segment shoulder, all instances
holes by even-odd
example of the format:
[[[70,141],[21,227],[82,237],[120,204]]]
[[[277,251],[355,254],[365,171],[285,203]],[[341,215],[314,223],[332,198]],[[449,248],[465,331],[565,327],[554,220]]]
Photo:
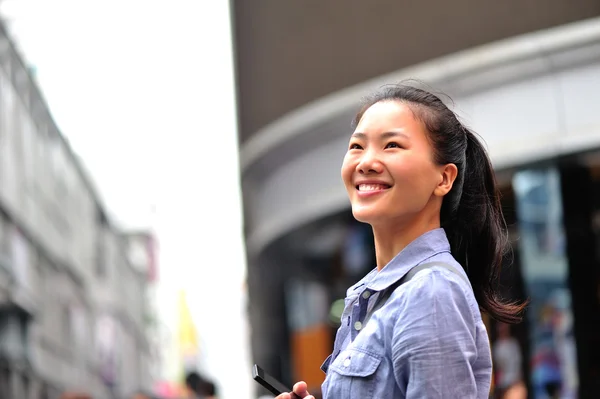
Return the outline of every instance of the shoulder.
[[[420,271],[409,281],[399,287],[390,298],[391,311],[395,316],[392,326],[392,335],[393,351],[397,354],[417,348],[424,348],[428,346],[455,348],[456,346],[475,345],[478,327],[481,317],[477,304],[469,284],[453,272],[442,267],[432,267]]]
[[[474,323],[480,315],[479,308],[472,289],[462,268],[456,261],[451,262],[443,261],[456,270],[452,271],[447,267],[434,265],[420,270],[409,280],[396,289],[390,297],[390,305],[402,309],[396,314],[405,321],[413,316],[430,314],[433,323],[436,317],[456,317],[465,318],[469,323]]]
[[[468,278],[461,265],[453,259],[451,260],[425,262],[415,267],[416,273],[400,287],[404,290],[393,293],[397,295],[403,291],[417,294],[417,297],[437,297],[438,295],[455,294],[463,293],[465,297],[474,297]]]

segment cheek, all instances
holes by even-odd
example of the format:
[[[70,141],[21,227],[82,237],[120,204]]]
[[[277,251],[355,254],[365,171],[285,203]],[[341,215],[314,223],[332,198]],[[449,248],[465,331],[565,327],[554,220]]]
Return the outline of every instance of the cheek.
[[[346,158],[345,156],[341,169],[341,176],[343,181],[346,186],[350,184],[352,179],[354,168],[351,163],[347,156]]]
[[[402,182],[405,184],[415,182],[419,180],[422,174],[422,169],[419,164],[419,160],[413,158],[407,157],[400,160],[396,160],[396,162],[391,162],[387,163],[387,167],[389,172],[393,177],[395,181]]]
[[[428,190],[436,185],[435,179],[435,175],[429,162],[418,158],[405,159],[404,162],[400,162],[393,165],[393,170],[389,170],[394,176],[394,180],[400,183],[405,187],[410,187],[414,190],[420,191],[423,190]]]

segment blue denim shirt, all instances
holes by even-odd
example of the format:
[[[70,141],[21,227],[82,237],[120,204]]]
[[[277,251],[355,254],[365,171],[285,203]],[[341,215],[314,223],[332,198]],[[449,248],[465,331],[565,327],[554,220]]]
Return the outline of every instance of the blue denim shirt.
[[[492,364],[488,335],[470,285],[457,274],[442,267],[435,266],[421,270],[410,280],[396,288],[385,304],[374,313],[364,326],[363,322],[367,313],[373,306],[381,292],[403,277],[414,266],[426,262],[443,262],[452,265],[460,273],[465,273],[450,253],[450,245],[443,229],[435,229],[426,233],[411,243],[379,272],[375,269],[347,291],[341,326],[337,333],[333,351],[321,368],[328,374],[322,386],[323,399],[416,398],[488,398],[491,382]]]

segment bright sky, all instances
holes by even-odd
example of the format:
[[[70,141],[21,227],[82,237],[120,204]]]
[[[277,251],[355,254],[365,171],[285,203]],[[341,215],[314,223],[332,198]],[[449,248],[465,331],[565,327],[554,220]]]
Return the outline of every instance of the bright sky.
[[[171,0],[167,1],[143,0],[3,0],[1,10],[9,21],[9,28],[26,58],[36,68],[38,79],[57,124],[89,169],[114,220],[126,227],[154,226],[160,242],[161,290],[161,311],[167,324],[175,327],[176,289],[183,288],[188,291],[189,304],[207,351],[209,370],[218,380],[224,398],[242,398],[249,371],[240,295],[245,271],[242,237],[232,63],[228,1]]]

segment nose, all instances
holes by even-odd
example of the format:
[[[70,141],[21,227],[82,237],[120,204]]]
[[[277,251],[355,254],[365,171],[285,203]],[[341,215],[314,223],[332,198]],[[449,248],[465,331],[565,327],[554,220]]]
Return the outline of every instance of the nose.
[[[360,174],[377,174],[382,173],[383,166],[378,157],[377,153],[373,151],[364,151],[363,155],[357,165],[356,171]]]

